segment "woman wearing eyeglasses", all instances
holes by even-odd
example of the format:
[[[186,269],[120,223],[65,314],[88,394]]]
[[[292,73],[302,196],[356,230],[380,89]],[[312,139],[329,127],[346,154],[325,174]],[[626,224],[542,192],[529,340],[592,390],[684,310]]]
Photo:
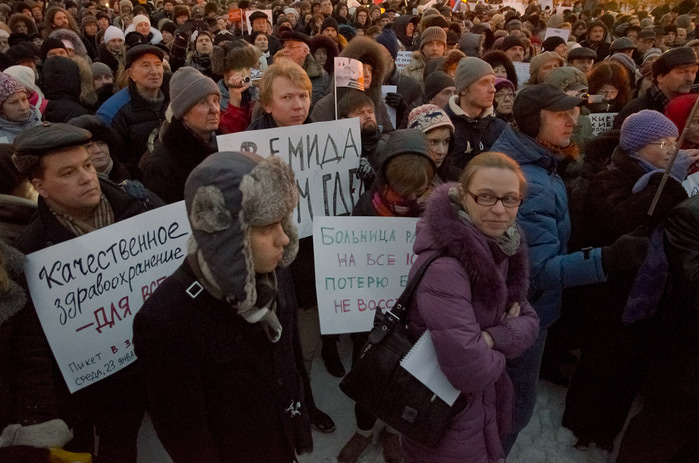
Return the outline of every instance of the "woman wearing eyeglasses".
[[[444,438],[437,447],[429,449],[401,437],[404,462],[443,462],[462,461],[471,463],[504,461],[505,454],[499,437],[511,431],[513,403],[513,387],[505,369],[506,359],[515,358],[531,346],[538,334],[538,317],[527,301],[528,279],[528,262],[523,238],[514,220],[525,193],[526,181],[517,163],[501,153],[486,152],[478,155],[466,165],[458,183],[449,183],[439,186],[432,194],[422,219],[418,224],[414,250],[419,256],[412,269],[417,269],[428,258],[438,252],[445,254],[431,264],[418,287],[410,313],[409,326],[416,338],[429,329],[441,369],[454,387],[467,396],[467,407],[456,414]]]
[[[621,129],[619,146],[612,155],[610,164],[593,178],[587,191],[583,209],[586,229],[584,246],[597,247],[610,245],[627,233],[648,234],[637,229],[651,230],[648,253],[639,269],[618,269],[611,265],[606,267],[607,281],[588,287],[585,295],[586,307],[580,362],[571,382],[562,423],[574,432],[578,439],[577,448],[584,449],[593,444],[612,453],[614,440],[623,427],[632,403],[639,390],[653,354],[659,349],[652,338],[657,326],[661,300],[667,281],[667,263],[663,250],[661,222],[669,210],[688,196],[680,182],[686,177],[688,166],[699,158],[699,150],[680,150],[652,216],[648,216],[649,208],[672,156],[678,136],[678,129],[667,117],[654,110],[643,110],[625,119]],[[615,256],[607,256],[609,260],[623,261],[633,257],[628,253],[620,253]]]

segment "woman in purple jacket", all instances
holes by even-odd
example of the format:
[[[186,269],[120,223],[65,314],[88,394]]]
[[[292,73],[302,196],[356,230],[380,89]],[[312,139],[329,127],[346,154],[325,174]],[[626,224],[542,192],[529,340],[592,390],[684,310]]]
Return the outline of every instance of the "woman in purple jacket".
[[[429,328],[441,369],[455,388],[467,396],[468,406],[455,416],[443,440],[437,447],[429,449],[407,439],[401,438],[404,462],[469,462],[504,462],[505,455],[499,437],[510,431],[513,405],[512,385],[505,369],[506,359],[517,357],[533,343],[538,333],[538,317],[527,301],[528,279],[528,265],[524,241],[515,220],[527,184],[517,163],[503,154],[488,152],[476,156],[466,167],[458,183],[444,184],[433,192],[424,215],[418,225],[414,250],[419,256],[413,270],[437,251],[445,254],[430,265],[418,287],[410,317],[410,328],[417,337]]]

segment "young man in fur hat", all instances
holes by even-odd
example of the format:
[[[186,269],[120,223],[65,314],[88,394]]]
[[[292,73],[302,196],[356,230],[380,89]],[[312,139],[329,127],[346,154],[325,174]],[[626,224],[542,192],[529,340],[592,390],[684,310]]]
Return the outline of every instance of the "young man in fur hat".
[[[291,215],[299,199],[293,173],[276,155],[263,159],[257,155],[224,152],[212,154],[191,172],[185,187],[185,202],[193,233],[188,244],[188,255],[182,266],[160,286],[146,302],[134,319],[134,347],[144,370],[151,417],[159,438],[175,462],[295,462],[297,454],[309,452],[312,448],[309,418],[300,373],[303,369],[296,323],[296,305],[289,272],[284,269],[295,257],[298,246],[298,235]]]
[[[92,136],[88,130],[66,124],[53,124],[45,122],[19,135],[14,141],[13,162],[19,171],[26,174],[39,194],[38,211],[22,234],[14,241],[14,246],[22,252],[28,254],[91,232],[139,214],[162,204],[161,200],[145,191],[138,197],[131,196],[111,182],[99,179],[87,148]],[[73,431],[73,440],[65,446],[66,450],[93,453],[95,433],[99,438],[99,461],[136,463],[136,441],[146,403],[136,365],[130,366],[73,394],[69,393],[64,381],[57,373],[58,369],[36,315],[32,313],[31,318],[19,332],[26,333],[26,348],[34,354],[26,365],[27,371],[21,372],[27,379],[23,385],[27,386],[24,423],[33,424],[61,418]]]

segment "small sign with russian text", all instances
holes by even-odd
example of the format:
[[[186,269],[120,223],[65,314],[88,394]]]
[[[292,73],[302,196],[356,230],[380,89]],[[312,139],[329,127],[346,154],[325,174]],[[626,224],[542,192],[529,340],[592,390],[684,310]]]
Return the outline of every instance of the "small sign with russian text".
[[[186,243],[191,231],[183,200],[139,215],[57,245],[29,254],[25,266],[25,272],[36,311],[59,367],[71,393],[86,387],[119,371],[136,360],[132,343],[132,326],[133,318],[144,302],[162,282],[180,266],[186,254]]]
[[[313,240],[315,259],[316,283],[321,334],[332,334],[370,331],[373,324],[375,311],[379,308],[390,309],[405,288],[408,278],[408,273],[417,256],[412,252],[418,218],[355,217],[318,217],[314,219]]]

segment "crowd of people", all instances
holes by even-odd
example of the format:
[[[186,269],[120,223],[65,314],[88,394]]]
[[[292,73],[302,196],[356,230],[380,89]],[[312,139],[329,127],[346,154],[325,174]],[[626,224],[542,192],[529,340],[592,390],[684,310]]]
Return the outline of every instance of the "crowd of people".
[[[686,180],[699,170],[699,114],[695,114],[699,61],[698,3],[691,0],[650,5],[586,0],[543,6],[534,0],[520,4],[409,1],[349,2],[332,0],[226,1],[19,0],[0,4],[0,431],[0,461],[43,462],[57,449],[90,455],[95,462],[136,462],[138,429],[147,410],[162,444],[175,462],[291,462],[314,449],[311,431],[334,432],[334,420],[315,405],[309,368],[318,350],[329,373],[341,378],[347,370],[338,353],[338,336],[320,336],[312,238],[299,238],[292,216],[299,198],[292,169],[277,157],[218,150],[217,135],[358,117],[361,133],[361,157],[355,173],[363,191],[351,215],[419,218],[414,246],[418,264],[439,253],[418,287],[408,328],[417,337],[429,329],[441,368],[453,386],[468,398],[439,445],[427,449],[386,426],[380,437],[385,462],[503,462],[532,415],[540,378],[568,388],[562,425],[574,432],[580,452],[593,446],[618,454],[617,462],[691,462],[699,452],[697,253],[699,249],[699,201]],[[153,292],[133,321],[133,341],[138,361],[71,395],[61,375],[23,277],[23,256],[183,199],[192,231],[183,265]],[[356,431],[337,454],[339,462],[356,462],[372,440],[377,418],[357,404]],[[335,86],[335,57],[350,58],[362,63],[363,89]],[[634,399],[641,393],[645,405],[619,440]],[[358,359],[368,333],[352,333],[354,363]],[[598,128],[599,112],[614,123]]]

